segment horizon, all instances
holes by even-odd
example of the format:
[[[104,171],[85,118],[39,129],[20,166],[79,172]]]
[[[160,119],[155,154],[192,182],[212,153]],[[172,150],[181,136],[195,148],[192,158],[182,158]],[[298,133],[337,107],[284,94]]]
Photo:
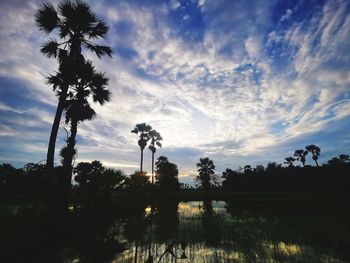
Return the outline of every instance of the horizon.
[[[236,169],[247,164],[265,166],[269,162],[283,163],[285,158],[293,155],[295,151],[313,143],[321,148],[320,164],[340,154],[349,154],[350,144],[350,53],[350,1],[234,1],[141,1],[130,1],[87,1],[99,18],[103,18],[110,28],[106,39],[99,42],[112,47],[113,57],[100,59],[88,52],[84,52],[87,58],[92,60],[97,70],[105,71],[110,80],[108,87],[112,93],[112,101],[102,106],[92,105],[98,114],[94,120],[81,123],[78,130],[77,143],[78,154],[76,162],[99,160],[107,167],[118,168],[129,174],[139,169],[140,152],[137,143],[138,137],[130,132],[137,123],[148,123],[163,136],[162,148],[158,148],[155,157],[165,156],[179,167],[179,178],[183,183],[197,175],[196,163],[203,157],[213,159],[218,175],[227,168]],[[42,3],[51,2],[55,7],[59,1],[33,1],[20,3],[9,1],[1,2],[0,75],[0,163],[10,163],[18,167],[29,162],[38,162],[46,159],[47,146],[57,101],[55,94],[46,83],[45,77],[57,71],[57,63],[54,58],[49,59],[40,53],[40,47],[47,37],[42,34],[35,24],[35,13]],[[60,128],[56,148],[55,163],[59,163],[58,151],[64,146],[65,131]],[[151,152],[146,148],[144,156],[145,171],[151,171]],[[313,161],[308,155],[306,164],[313,165]]]

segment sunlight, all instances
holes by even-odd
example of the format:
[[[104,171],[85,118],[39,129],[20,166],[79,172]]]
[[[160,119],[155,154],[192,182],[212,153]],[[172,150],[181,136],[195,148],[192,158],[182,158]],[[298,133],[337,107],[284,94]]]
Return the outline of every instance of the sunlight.
[[[288,255],[292,256],[298,254],[302,253],[300,252],[302,251],[300,246],[295,244],[287,244],[284,242],[279,242],[277,245],[279,251],[280,251],[286,255]]]
[[[201,210],[202,202],[200,201],[196,202],[183,202],[179,203],[178,210],[179,213],[188,216],[193,216],[198,215],[202,213],[203,213],[202,208]]]

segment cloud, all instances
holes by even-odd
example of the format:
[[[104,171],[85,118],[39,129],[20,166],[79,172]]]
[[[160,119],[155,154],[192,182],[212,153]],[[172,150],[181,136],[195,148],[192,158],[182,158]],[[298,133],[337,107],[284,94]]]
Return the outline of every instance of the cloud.
[[[91,2],[92,10],[105,19],[110,28],[108,38],[101,42],[113,47],[114,53],[112,58],[97,59],[93,54],[85,52],[86,57],[92,60],[98,69],[106,71],[109,78],[113,101],[101,107],[94,105],[98,117],[94,120],[80,124],[78,132],[78,161],[99,159],[109,166],[123,168],[130,172],[138,168],[139,152],[136,136],[130,132],[136,123],[145,122],[150,124],[161,133],[164,139],[163,148],[156,153],[168,156],[169,160],[177,164],[182,175],[195,173],[195,165],[199,158],[207,155],[215,161],[219,171],[251,162],[268,161],[266,156],[277,157],[286,153],[286,147],[295,148],[292,144],[308,139],[344,120],[348,123],[349,111],[349,86],[350,82],[348,45],[350,32],[349,4],[345,1],[330,1],[291,6],[279,11],[273,1],[193,1],[191,5],[181,4],[177,1],[163,2],[115,1]],[[32,150],[35,158],[44,159],[46,143],[57,100],[50,88],[45,85],[45,77],[57,68],[56,62],[41,55],[39,51],[41,43],[46,39],[34,25],[34,14],[39,5],[36,1],[28,1],[23,6],[9,1],[2,5],[0,19],[1,31],[0,49],[1,55],[0,66],[1,86],[7,78],[16,83],[23,96],[12,94],[23,103],[28,100],[28,106],[19,107],[9,96],[0,100],[0,110],[7,115],[11,112],[13,122],[1,123],[0,138],[18,138],[26,146],[23,154],[17,142],[11,141],[18,149],[16,160],[23,160],[22,155]],[[341,149],[348,149],[349,140],[335,139]],[[58,149],[64,144],[65,133],[60,131]],[[337,125],[338,138],[343,138],[344,130]],[[0,159],[7,160],[6,148],[1,150]],[[148,154],[145,161],[147,170],[151,166]],[[197,28],[201,35],[194,35]],[[38,131],[35,126],[46,128]],[[179,17],[181,24],[174,23]]]

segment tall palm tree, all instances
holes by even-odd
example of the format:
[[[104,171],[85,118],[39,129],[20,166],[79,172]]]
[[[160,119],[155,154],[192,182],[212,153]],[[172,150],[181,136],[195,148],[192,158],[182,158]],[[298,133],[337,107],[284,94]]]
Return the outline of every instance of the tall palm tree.
[[[98,102],[101,106],[106,102],[110,101],[111,92],[106,89],[109,80],[105,75],[105,73],[96,71],[90,61],[86,61],[80,75],[76,80],[75,86],[73,84],[69,95],[69,99],[66,103],[66,124],[70,123],[70,135],[67,141],[67,145],[62,149],[61,153],[65,180],[64,185],[69,189],[73,169],[72,164],[73,158],[76,152],[75,147],[78,123],[87,120],[93,119],[96,115],[95,111],[91,107],[88,100],[91,96],[93,102]]]
[[[78,0],[74,1],[66,0],[60,3],[57,9],[51,4],[47,3],[43,4],[40,9],[36,12],[35,20],[38,27],[44,34],[48,35],[55,31],[57,32],[60,39],[59,41],[51,38],[41,46],[41,52],[48,57],[54,57],[58,59],[59,63],[59,76],[60,83],[53,88],[57,91],[58,99],[58,103],[51,131],[47,154],[47,167],[51,170],[54,165],[54,158],[55,146],[59,125],[69,91],[69,86],[72,80],[74,81],[76,70],[78,65],[83,63],[84,59],[82,55],[82,47],[93,51],[99,58],[104,55],[111,56],[112,51],[110,47],[97,45],[90,41],[99,38],[105,38],[108,31],[108,27],[103,20],[97,18],[90,8],[85,2]]]
[[[150,136],[149,134],[152,129],[152,127],[151,126],[146,124],[147,123],[139,123],[141,124],[136,124],[135,128],[130,132],[137,134],[139,134],[140,132],[138,143],[139,147],[140,145],[141,152],[141,156],[140,171],[142,174],[143,170],[143,151],[146,146],[148,141],[150,140]]]
[[[317,161],[320,154],[321,149],[318,146],[314,145],[309,145],[305,147],[306,150],[312,154],[312,158],[315,162],[317,167],[319,167],[319,165]]]
[[[164,139],[161,137],[160,133],[155,130],[151,130],[149,133],[150,140],[151,140],[149,148],[152,152],[152,184],[154,184],[154,155],[156,151],[156,146],[161,147],[162,147],[161,143],[159,142]]]
[[[196,180],[201,183],[203,189],[208,193],[210,189],[211,185],[211,177],[214,175],[215,171],[215,166],[212,160],[211,160],[207,157],[205,158],[200,158],[200,162],[198,163],[197,164],[199,174],[200,175],[196,177]]]

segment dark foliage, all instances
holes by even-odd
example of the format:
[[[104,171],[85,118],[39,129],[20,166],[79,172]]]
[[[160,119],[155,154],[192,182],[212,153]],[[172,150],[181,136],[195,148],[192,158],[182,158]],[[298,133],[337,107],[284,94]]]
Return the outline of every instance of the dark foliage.
[[[179,190],[178,171],[177,165],[168,161],[168,157],[160,156],[157,161],[156,164],[156,185],[158,189],[161,193],[171,193],[175,191]]]
[[[155,234],[159,242],[165,242],[169,240],[173,240],[178,238],[177,235],[177,231],[179,224],[179,216],[178,209],[179,201],[175,200],[163,200],[156,204],[155,212],[154,217],[155,215],[155,221],[156,225]]]
[[[74,180],[79,184],[75,187],[78,193],[99,194],[110,194],[113,192],[121,191],[124,187],[124,185],[126,178],[125,174],[121,170],[111,169],[104,168],[101,162],[97,161],[90,162],[92,163],[84,162],[80,162],[74,169],[74,173],[75,174]]]
[[[5,195],[24,194],[48,194],[52,188],[54,183],[54,179],[48,176],[47,170],[45,165],[41,164],[28,163],[21,169],[15,169],[12,165],[8,164],[0,164],[0,193]]]
[[[208,193],[212,187],[213,188],[214,188],[218,186],[218,179],[216,175],[215,174],[215,166],[212,160],[211,160],[207,157],[205,158],[200,158],[200,162],[198,163],[197,164],[199,174],[196,178],[195,181],[197,185],[201,187],[204,191]]]
[[[333,158],[326,164],[314,167],[310,166],[301,167],[288,164],[287,168],[273,162],[268,164],[264,170],[262,166],[258,166],[254,169],[249,167],[249,172],[244,168],[244,172],[238,171],[234,171],[230,169],[226,169],[222,176],[223,181],[222,186],[223,190],[227,191],[256,192],[348,192],[350,184],[350,161],[348,155],[343,154],[338,157]]]
[[[146,192],[150,192],[152,190],[152,186],[149,181],[149,176],[146,175],[146,172],[142,172],[136,171],[135,173],[126,178],[125,185],[127,191],[139,194],[142,194]]]

